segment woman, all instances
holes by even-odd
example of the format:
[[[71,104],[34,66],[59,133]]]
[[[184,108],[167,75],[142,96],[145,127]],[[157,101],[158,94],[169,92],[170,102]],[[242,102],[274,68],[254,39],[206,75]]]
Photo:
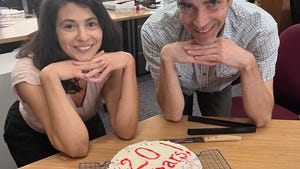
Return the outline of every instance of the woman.
[[[13,88],[18,101],[14,103],[10,109],[6,120],[4,137],[14,159],[19,167],[54,154],[60,151],[72,157],[84,157],[88,152],[88,144],[90,140],[106,134],[101,120],[97,113],[101,105],[101,99],[104,98],[112,127],[116,135],[125,140],[133,138],[136,132],[138,119],[139,105],[134,58],[129,53],[121,52],[122,42],[119,31],[101,3],[96,0],[45,0],[41,3],[38,20],[39,30],[21,49],[18,55],[19,59],[12,73]]]

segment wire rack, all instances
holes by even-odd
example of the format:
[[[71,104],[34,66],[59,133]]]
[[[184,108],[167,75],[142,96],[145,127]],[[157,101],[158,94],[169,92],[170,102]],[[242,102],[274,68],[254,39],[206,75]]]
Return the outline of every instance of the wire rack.
[[[201,152],[200,152],[198,156],[200,160],[203,167],[203,169],[231,169],[231,168],[229,164],[225,159],[224,157],[218,149],[208,149]]]
[[[197,155],[199,158],[201,162],[203,169],[232,169],[229,164],[221,153],[218,149],[208,149],[203,151],[202,151],[198,154]],[[79,169],[108,169],[108,167],[110,163],[110,161],[106,161],[102,164],[98,162],[80,162],[79,165]]]
[[[102,164],[98,162],[80,162],[79,165],[79,169],[107,169],[110,163],[110,161],[106,161]]]

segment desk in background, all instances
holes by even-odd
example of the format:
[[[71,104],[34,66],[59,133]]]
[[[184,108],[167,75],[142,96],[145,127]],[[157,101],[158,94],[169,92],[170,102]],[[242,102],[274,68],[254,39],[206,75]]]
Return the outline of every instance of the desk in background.
[[[273,120],[265,127],[257,129],[256,133],[237,134],[243,137],[241,141],[224,142],[194,143],[189,143],[183,144],[191,150],[198,153],[207,149],[216,148],[220,150],[220,151],[233,169],[261,169],[265,168],[276,169],[300,169],[300,148],[299,144],[300,140],[300,121],[296,120]],[[87,162],[96,161],[102,163],[107,160],[112,159],[115,154],[124,147],[137,142],[145,140],[155,140],[187,137],[187,128],[192,128],[207,127],[212,125],[191,122],[187,122],[187,118],[186,115],[180,123],[173,123],[165,120],[162,115],[158,115],[140,122],[139,124],[137,136],[132,140],[128,141],[124,141],[111,134],[98,138],[90,142],[90,149],[86,158],[72,159],[60,153],[22,167],[22,169],[33,169],[37,168],[58,169],[63,169],[78,168],[80,162]],[[239,121],[247,122],[247,119],[240,119]]]
[[[124,51],[126,51],[130,53],[135,57],[136,65],[136,72],[137,76],[141,76],[147,73],[148,73],[145,69],[146,62],[144,57],[142,48],[140,31],[143,24],[149,16],[155,12],[156,11],[144,10],[137,10],[136,12],[120,13],[121,12],[108,11],[110,15],[113,20],[118,22],[122,25],[123,33],[123,43]]]
[[[145,60],[143,55],[140,37],[140,31],[141,27],[144,22],[150,15],[154,13],[154,11],[143,9],[145,10],[139,10],[135,12],[118,12],[107,10],[113,21],[120,23],[122,25],[123,33],[123,39],[124,51],[132,53],[136,60],[136,65],[137,75],[139,76],[147,73],[145,70]],[[36,18],[23,18],[16,21],[11,21],[5,22],[5,26],[0,28],[0,53],[9,52],[20,45],[21,42],[28,39],[28,35],[32,33],[38,29]],[[7,49],[9,51],[3,51]]]

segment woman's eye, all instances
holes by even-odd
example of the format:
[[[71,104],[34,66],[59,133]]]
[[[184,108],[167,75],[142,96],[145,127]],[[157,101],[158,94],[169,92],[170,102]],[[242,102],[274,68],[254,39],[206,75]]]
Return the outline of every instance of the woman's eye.
[[[65,30],[70,30],[68,31],[73,30],[77,27],[76,26],[72,24],[68,24],[63,27]]]
[[[90,22],[86,25],[90,28],[94,28],[98,26],[98,23],[96,22]]]

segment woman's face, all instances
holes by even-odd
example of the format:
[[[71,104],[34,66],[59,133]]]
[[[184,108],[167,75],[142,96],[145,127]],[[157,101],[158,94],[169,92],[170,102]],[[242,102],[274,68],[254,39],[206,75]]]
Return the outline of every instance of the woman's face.
[[[102,30],[98,22],[97,18],[91,10],[90,8],[78,5],[74,3],[68,3],[59,9],[58,15],[56,23],[56,31],[59,45],[66,54],[71,58],[75,60],[82,61],[90,61],[97,52],[101,46],[102,42]]]

